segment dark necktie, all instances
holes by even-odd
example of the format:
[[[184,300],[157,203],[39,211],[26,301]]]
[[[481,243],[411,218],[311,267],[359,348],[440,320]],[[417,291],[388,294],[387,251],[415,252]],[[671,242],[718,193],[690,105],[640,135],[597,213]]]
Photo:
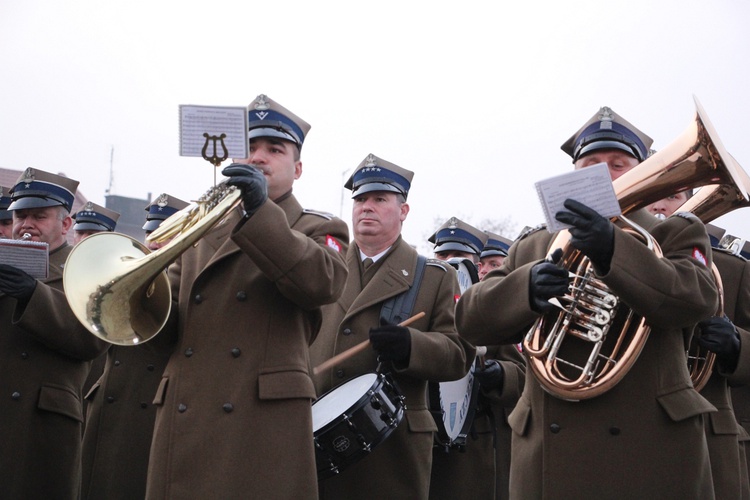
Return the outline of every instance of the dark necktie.
[[[363,260],[363,268],[365,271],[373,264],[373,260],[370,258],[368,257]]]

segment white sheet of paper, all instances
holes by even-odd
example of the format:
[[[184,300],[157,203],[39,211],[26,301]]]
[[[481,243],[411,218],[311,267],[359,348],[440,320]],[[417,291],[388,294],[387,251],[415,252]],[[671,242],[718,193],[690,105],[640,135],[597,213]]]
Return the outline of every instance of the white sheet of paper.
[[[180,156],[202,157],[204,146],[206,150],[206,156],[210,158],[215,155],[220,158],[225,154],[220,141],[209,140],[204,134],[219,137],[224,134],[223,142],[227,150],[226,154],[228,158],[235,158],[239,159],[248,157],[248,116],[246,107],[224,107],[189,105],[179,105],[180,121]]]
[[[590,207],[604,217],[610,218],[621,214],[620,206],[615,194],[608,168],[606,163],[601,163],[540,181],[535,184],[546,220],[548,232],[553,233],[571,226],[555,220],[555,215],[558,211],[565,210],[563,204],[566,199],[574,199]]]
[[[0,239],[0,261],[11,266],[21,269],[33,277],[42,280],[47,279],[49,270],[49,245],[44,242],[39,242],[20,240]]]

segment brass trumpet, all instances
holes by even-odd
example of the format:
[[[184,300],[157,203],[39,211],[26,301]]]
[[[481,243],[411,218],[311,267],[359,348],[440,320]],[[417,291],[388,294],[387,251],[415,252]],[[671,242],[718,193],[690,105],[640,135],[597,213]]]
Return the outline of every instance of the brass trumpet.
[[[208,191],[197,201],[165,220],[149,237],[149,241],[171,241],[155,252],[150,252],[145,245],[126,235],[108,232],[95,234],[79,242],[70,253],[64,267],[63,282],[67,300],[78,320],[92,333],[101,339],[112,344],[130,346],[145,342],[154,337],[166,324],[171,308],[171,291],[165,269],[197,241],[239,203],[241,198],[240,190],[222,183]]]
[[[603,283],[595,277],[589,260],[569,244],[569,231],[561,231],[550,246],[552,250],[562,248],[563,254],[560,265],[575,275],[567,295],[559,299],[560,311],[543,315],[538,319],[524,338],[523,347],[531,369],[544,389],[560,399],[583,400],[601,395],[619,383],[635,362],[646,342],[650,329],[645,320],[626,305]],[[695,98],[696,116],[680,137],[613,182],[613,186],[623,214],[620,218],[628,225],[627,229],[660,256],[660,249],[649,233],[626,218],[627,214],[676,192],[708,184],[740,184],[739,175],[734,161],[726,152],[699,102]]]

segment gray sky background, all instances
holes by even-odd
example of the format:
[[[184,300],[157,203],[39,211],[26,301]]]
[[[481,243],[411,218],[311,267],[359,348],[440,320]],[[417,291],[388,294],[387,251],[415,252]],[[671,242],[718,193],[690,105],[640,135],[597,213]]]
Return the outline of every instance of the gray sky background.
[[[79,189],[92,201],[102,204],[111,180],[111,194],[144,198],[164,191],[190,201],[213,184],[213,167],[201,159],[178,156],[178,105],[245,106],[263,92],[313,125],[302,152],[304,171],[294,190],[304,206],[351,217],[349,190],[342,196],[343,181],[369,152],[415,172],[410,198],[411,212],[404,226],[404,239],[428,252],[425,242],[436,222],[454,215],[476,225],[484,219],[510,219],[513,238],[522,227],[544,221],[533,183],[573,168],[559,146],[605,104],[653,137],[656,150],[664,147],[685,131],[695,114],[693,94],[700,100],[726,148],[746,169],[750,169],[749,116],[750,2],[669,0],[518,2],[381,1],[377,2],[290,1],[282,2],[198,1],[0,0],[0,167],[20,169],[30,166],[66,174],[81,181]],[[733,234],[750,238],[750,218],[743,209],[715,222]],[[115,150],[110,177],[110,148]]]

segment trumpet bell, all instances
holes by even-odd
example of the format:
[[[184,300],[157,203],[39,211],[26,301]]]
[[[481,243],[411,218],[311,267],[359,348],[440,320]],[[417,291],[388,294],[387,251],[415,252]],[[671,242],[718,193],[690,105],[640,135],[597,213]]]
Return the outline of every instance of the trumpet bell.
[[[118,233],[102,232],[90,236],[74,247],[65,265],[63,279],[66,296],[73,312],[78,319],[92,334],[109,343],[126,346],[132,346],[148,341],[158,333],[166,323],[171,305],[171,291],[166,272],[163,267],[143,266],[139,264],[150,251],[146,246],[131,237]]]

